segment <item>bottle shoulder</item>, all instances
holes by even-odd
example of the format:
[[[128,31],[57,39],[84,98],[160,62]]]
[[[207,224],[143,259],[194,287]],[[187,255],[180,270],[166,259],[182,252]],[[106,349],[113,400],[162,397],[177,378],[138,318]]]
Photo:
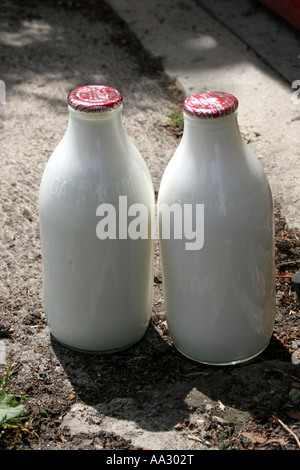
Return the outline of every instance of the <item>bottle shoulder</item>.
[[[120,148],[116,151],[104,152],[99,149],[84,148],[84,151],[76,146],[68,139],[64,137],[59,143],[49,158],[45,168],[40,186],[40,198],[44,203],[77,206],[96,205],[108,201],[113,203],[117,202],[120,195],[127,195],[130,200],[140,199],[152,202],[153,186],[148,169],[140,153],[133,144]]]
[[[221,200],[229,204],[237,204],[239,200],[260,198],[262,194],[268,194],[270,187],[262,165],[246,143],[242,141],[238,149],[234,153],[216,146],[212,149],[210,154],[206,153],[201,149],[195,148],[191,149],[183,145],[179,146],[170,160],[163,174],[160,187],[160,200],[179,200],[183,202],[204,202],[214,204]]]

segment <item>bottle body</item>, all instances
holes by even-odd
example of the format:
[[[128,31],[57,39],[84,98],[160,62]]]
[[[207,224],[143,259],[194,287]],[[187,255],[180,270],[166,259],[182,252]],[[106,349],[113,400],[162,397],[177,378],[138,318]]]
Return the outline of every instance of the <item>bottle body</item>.
[[[158,199],[158,209],[160,216],[160,243],[166,314],[169,331],[178,350],[191,359],[208,364],[232,364],[245,361],[259,354],[269,343],[274,326],[275,304],[275,279],[273,209],[272,197],[269,185],[260,163],[245,144],[240,134],[235,113],[215,120],[201,120],[197,117],[184,115],[185,124],[183,137],[162,178]],[[203,206],[203,218],[197,223],[194,209],[194,245],[184,236],[180,239],[167,239],[162,236],[160,207],[164,204],[170,205],[181,204],[182,212],[189,207]],[[197,236],[201,243],[196,243]]]
[[[126,232],[126,214],[120,212],[120,196],[129,206],[137,203],[145,205],[149,210],[154,201],[154,192],[150,176],[144,160],[124,131],[121,120],[121,108],[106,113],[94,114],[78,113],[70,109],[68,129],[47,163],[41,183],[39,200],[43,274],[44,303],[47,320],[52,334],[59,342],[71,348],[88,352],[111,352],[129,347],[143,337],[149,322],[152,305],[153,268],[153,244],[151,239],[130,238]],[[119,236],[120,223],[123,235]]]

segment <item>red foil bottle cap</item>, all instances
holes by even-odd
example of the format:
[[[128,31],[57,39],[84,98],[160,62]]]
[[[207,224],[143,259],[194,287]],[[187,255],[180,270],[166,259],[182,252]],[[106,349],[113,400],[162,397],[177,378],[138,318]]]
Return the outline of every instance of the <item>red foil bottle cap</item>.
[[[231,94],[223,92],[215,91],[209,91],[193,95],[186,98],[183,104],[183,110],[189,115],[198,117],[204,119],[212,119],[217,118],[228,115],[234,112],[238,107],[238,99]]]
[[[121,106],[123,98],[119,91],[113,88],[107,86],[101,85],[89,85],[79,87],[70,92],[67,99],[69,106],[75,110],[88,113],[96,113],[108,111],[111,111]]]

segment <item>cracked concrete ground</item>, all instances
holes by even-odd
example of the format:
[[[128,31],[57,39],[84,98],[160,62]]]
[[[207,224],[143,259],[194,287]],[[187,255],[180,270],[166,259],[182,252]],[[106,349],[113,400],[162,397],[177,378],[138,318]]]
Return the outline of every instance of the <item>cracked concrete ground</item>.
[[[103,2],[84,2],[86,7],[75,7],[81,2],[17,2],[11,0],[1,7],[1,78],[6,84],[6,102],[0,123],[2,144],[1,169],[1,300],[0,375],[12,361],[15,372],[10,386],[27,397],[35,434],[27,434],[24,440],[7,443],[21,449],[117,449],[194,450],[228,448],[249,448],[252,434],[255,443],[271,449],[268,436],[272,434],[273,444],[283,448],[297,448],[295,441],[274,419],[278,415],[287,420],[284,411],[292,409],[287,395],[294,382],[299,380],[299,368],[292,361],[290,350],[286,351],[275,337],[266,352],[255,361],[240,367],[215,368],[193,363],[180,355],[174,348],[165,323],[159,256],[156,249],[153,312],[148,331],[140,343],[121,354],[106,356],[87,356],[66,350],[50,336],[43,311],[38,209],[38,191],[43,170],[50,155],[64,133],[67,123],[66,95],[79,84],[104,83],[118,88],[124,96],[124,126],[144,157],[157,192],[163,171],[178,144],[166,125],[170,108],[178,106],[183,96],[202,89],[221,88],[236,94],[240,102],[239,120],[242,132],[262,163],[269,178],[273,192],[291,228],[299,226],[299,128],[300,104],[292,102],[291,81],[297,78],[299,61],[294,41],[300,36],[266,13],[260,18],[258,10],[249,13],[250,1],[239,2],[239,13],[236,18],[219,8],[221,3],[201,1],[125,1],[112,0],[108,2],[126,23],[121,22]],[[253,15],[273,24],[275,35],[280,23],[281,40],[290,44],[289,59],[283,66],[279,56],[270,63],[270,49],[257,51],[254,33],[244,36]],[[299,316],[295,304],[288,316],[293,325],[291,339],[297,338]],[[290,418],[288,424],[293,432],[299,433],[299,425]],[[258,45],[268,46],[265,36]],[[231,8],[237,8],[236,3],[230,0]]]
[[[300,79],[300,33],[257,2],[230,0],[225,3],[221,0],[214,1],[200,0],[186,2],[154,0],[150,2],[109,0],[110,4],[131,28],[143,45],[153,56],[161,59],[165,71],[178,85],[186,96],[204,90],[224,90],[239,98],[239,121],[243,133],[250,141],[254,151],[260,160],[268,176],[274,196],[282,205],[284,214],[291,228],[300,226],[300,195],[299,186],[300,176],[299,139],[300,101],[297,94],[297,84],[292,88],[293,83]]]

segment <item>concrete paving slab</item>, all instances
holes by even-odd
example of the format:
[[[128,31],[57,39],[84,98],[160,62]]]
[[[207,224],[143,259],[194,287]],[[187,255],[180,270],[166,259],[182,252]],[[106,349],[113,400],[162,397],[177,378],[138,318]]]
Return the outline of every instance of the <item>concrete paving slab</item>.
[[[287,24],[279,21],[272,12],[256,10],[255,17],[255,25],[249,21],[249,10],[254,3],[247,0],[226,2],[226,9],[223,1],[211,2],[204,0],[189,0],[185,2],[178,0],[153,0],[149,2],[137,0],[108,0],[109,4],[128,25],[144,46],[153,56],[161,59],[164,70],[182,90],[186,96],[203,90],[217,89],[233,93],[239,100],[239,120],[242,133],[263,165],[270,182],[274,198],[281,204],[283,213],[290,228],[300,227],[300,195],[299,187],[300,171],[299,148],[300,102],[299,95],[300,77],[299,60],[300,50],[299,33]],[[270,45],[281,44],[280,54],[276,55]],[[271,25],[266,33],[266,25]],[[278,30],[280,24],[280,39]]]
[[[212,2],[208,0],[195,0],[200,7],[204,9],[250,49],[254,52],[257,57],[269,67],[290,86],[296,80],[300,78],[300,31],[293,27],[286,21],[259,2],[251,0],[226,0],[226,8],[224,8],[224,0],[215,0]]]
[[[39,184],[46,162],[65,131],[67,123],[66,95],[73,87],[88,83],[107,83],[120,89],[124,96],[124,125],[144,157],[150,170],[157,191],[161,174],[177,143],[175,138],[163,124],[175,95],[167,90],[166,83],[147,60],[128,32],[110,12],[100,12],[71,10],[48,8],[41,2],[25,9],[24,2],[6,2],[0,14],[2,77],[7,86],[6,102],[0,124],[2,146],[0,182],[2,190],[0,199],[2,264],[0,289],[1,309],[0,373],[11,360],[14,368],[12,388],[25,394],[34,433],[26,434],[24,442],[16,441],[24,450],[81,449],[85,450],[130,448],[134,446],[153,449],[248,449],[263,446],[245,437],[260,424],[260,436],[270,436],[270,423],[267,418],[272,417],[272,440],[266,439],[265,448],[294,448],[298,446],[273,417],[287,419],[283,412],[289,405],[287,394],[294,382],[298,317],[284,283],[278,292],[278,320],[270,347],[258,360],[236,368],[222,369],[195,364],[175,351],[167,330],[158,249],[155,254],[154,301],[151,323],[142,341],[123,354],[86,356],[65,349],[50,337],[43,310],[39,225],[37,205]],[[288,136],[295,139],[300,111],[294,104],[294,121],[285,106],[285,95],[290,100],[291,88],[272,70],[240,39],[232,42],[234,35],[209,13],[199,9],[196,3],[165,0],[163,8],[169,7],[171,11],[159,10],[158,24],[170,35],[168,41],[157,45],[157,56],[161,55],[170,75],[183,87],[183,79],[188,90],[208,87],[212,84],[234,86],[243,99],[240,115],[242,129],[271,175],[287,178],[293,161],[284,136],[290,126],[295,126]],[[275,82],[279,109],[276,129],[271,126],[274,121],[274,88],[269,90],[266,102],[261,92]],[[153,42],[157,39],[151,14],[158,13],[150,8],[149,18],[141,16],[146,29],[148,20]],[[169,13],[181,25],[177,32],[169,21]],[[176,39],[179,57],[168,54]],[[183,78],[180,61],[185,61],[187,76]],[[226,52],[231,67],[237,75],[228,72]],[[254,133],[259,128],[265,133],[260,136]],[[128,0],[128,6],[142,5]],[[258,98],[253,104],[253,89]]]

